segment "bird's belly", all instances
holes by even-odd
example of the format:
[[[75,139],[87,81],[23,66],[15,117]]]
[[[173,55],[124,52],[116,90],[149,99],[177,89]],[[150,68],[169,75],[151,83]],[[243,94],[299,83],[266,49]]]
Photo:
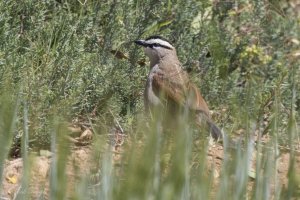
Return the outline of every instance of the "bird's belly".
[[[145,106],[149,108],[153,107],[157,107],[162,105],[162,103],[158,96],[157,96],[153,90],[152,86],[150,86],[150,82],[147,81],[147,83],[144,94],[145,102]]]

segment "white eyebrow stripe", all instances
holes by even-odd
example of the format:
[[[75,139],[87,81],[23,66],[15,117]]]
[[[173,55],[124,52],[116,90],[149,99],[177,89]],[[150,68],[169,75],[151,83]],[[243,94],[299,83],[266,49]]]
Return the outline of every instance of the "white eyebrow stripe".
[[[174,48],[169,42],[159,39],[152,39],[145,41],[149,44],[153,44],[157,43],[163,45],[161,46],[166,46],[170,48]]]

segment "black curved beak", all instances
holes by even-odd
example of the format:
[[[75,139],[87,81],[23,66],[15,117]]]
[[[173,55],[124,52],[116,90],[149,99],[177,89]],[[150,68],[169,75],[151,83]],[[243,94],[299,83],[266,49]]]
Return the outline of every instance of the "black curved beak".
[[[136,43],[134,44],[140,45],[146,47],[144,46],[148,46],[147,45],[144,40],[138,40],[134,41]]]

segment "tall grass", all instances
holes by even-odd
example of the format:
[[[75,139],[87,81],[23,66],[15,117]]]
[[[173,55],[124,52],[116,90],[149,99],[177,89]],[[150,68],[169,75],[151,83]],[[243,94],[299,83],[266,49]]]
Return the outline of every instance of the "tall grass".
[[[61,0],[39,1],[25,0],[20,3],[9,1],[0,1],[0,122],[0,176],[2,185],[5,161],[16,147],[20,146],[23,160],[23,178],[14,198],[23,199],[30,198],[31,171],[34,166],[32,153],[46,148],[53,153],[48,176],[49,190],[41,185],[39,198],[64,199],[68,198],[81,199],[286,199],[299,198],[299,178],[296,160],[299,153],[299,91],[300,87],[299,52],[299,14],[290,2],[280,1],[214,1],[173,1],[161,2],[150,0],[140,1],[73,1]],[[223,142],[224,155],[219,159],[207,153],[222,145],[210,146],[205,130],[200,131],[189,125],[184,115],[178,128],[166,134],[157,121],[150,121],[141,117],[143,108],[142,94],[148,67],[141,66],[143,55],[133,44],[133,40],[146,37],[153,34],[160,34],[170,39],[177,48],[180,59],[190,74],[191,79],[201,87],[201,91],[215,114],[214,119],[223,129],[227,136]],[[65,122],[73,121],[87,125],[94,131],[94,141],[90,148],[91,160],[88,164],[92,169],[85,173],[74,170],[77,174],[73,183],[69,176],[68,159],[74,148],[65,138],[69,133]],[[107,135],[117,119],[126,131],[127,139],[122,149],[121,158],[115,161],[115,154],[106,143]],[[283,188],[278,172],[280,156],[285,149],[290,155],[287,183]],[[112,52],[122,52],[126,58],[119,59]],[[266,134],[271,138],[267,141],[263,140]],[[236,140],[233,146],[231,138]]]

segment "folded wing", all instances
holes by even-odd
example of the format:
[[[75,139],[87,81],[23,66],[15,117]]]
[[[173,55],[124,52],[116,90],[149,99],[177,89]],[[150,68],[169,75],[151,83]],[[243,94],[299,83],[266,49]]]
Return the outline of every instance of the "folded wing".
[[[153,75],[153,88],[157,96],[163,99],[165,98],[168,100],[170,99],[180,106],[183,107],[187,106],[191,110],[204,112],[209,117],[209,109],[200,92],[196,86],[188,80],[187,76],[184,71],[175,72],[171,73],[165,73],[161,71],[156,71]],[[164,74],[168,74],[167,76]],[[164,102],[164,100],[161,101]]]

